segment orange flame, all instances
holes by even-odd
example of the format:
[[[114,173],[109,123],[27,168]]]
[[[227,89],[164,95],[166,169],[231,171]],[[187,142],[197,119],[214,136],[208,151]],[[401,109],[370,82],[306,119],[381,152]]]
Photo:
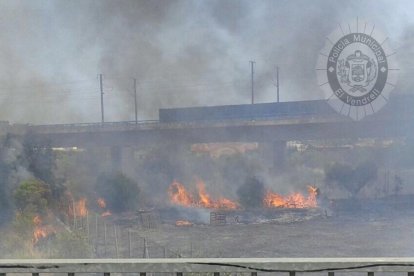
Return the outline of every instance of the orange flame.
[[[76,216],[81,217],[86,217],[88,210],[86,206],[87,201],[86,198],[81,198],[77,203],[76,201],[74,208],[75,208],[75,212]]]
[[[36,215],[33,219],[33,223],[36,227],[37,226],[41,225],[42,221],[39,215]]]
[[[45,238],[49,235],[46,232],[46,230],[40,227],[36,227],[34,230],[33,234],[33,238],[32,240],[33,244],[37,244],[38,243],[40,239]]]
[[[168,190],[168,192],[171,203],[188,207],[200,207],[212,209],[235,209],[239,208],[239,204],[226,198],[221,198],[217,201],[212,199],[206,191],[204,181],[198,180],[196,185],[198,192],[197,196],[198,200],[194,199],[197,198],[190,194],[182,184],[177,181],[173,181]]]
[[[42,226],[42,220],[39,215],[36,215],[33,219],[34,228],[32,242],[33,244],[37,244],[41,239],[45,238],[51,234],[57,232],[50,226]]]
[[[177,220],[175,224],[177,225],[175,226],[191,226],[194,224],[186,220]]]
[[[236,202],[235,202],[223,197],[222,197],[218,199],[218,206],[222,206],[219,208],[223,209],[227,209],[234,210],[239,208],[239,204]]]
[[[189,207],[195,204],[192,196],[187,191],[183,185],[177,181],[174,180],[172,184],[169,187],[168,192],[170,199],[172,203]]]
[[[203,181],[198,180],[196,184],[197,190],[197,195],[195,196],[188,192],[184,185],[177,181],[173,181],[168,190],[169,197],[171,203],[188,207],[199,207],[211,209],[223,209],[232,210],[240,208],[240,204],[227,198],[221,197],[217,200],[213,200],[207,192]],[[317,208],[317,196],[319,192],[318,188],[312,186],[308,186],[308,195],[306,196],[300,193],[293,193],[287,196],[283,196],[268,190],[263,200],[263,206],[271,208]]]
[[[269,191],[267,192],[263,201],[265,207],[276,208],[317,208],[317,196],[319,192],[318,188],[312,186],[308,186],[308,196],[306,197],[300,193],[294,193],[285,197],[279,194]]]
[[[98,206],[103,209],[107,208],[106,207],[106,203],[104,199],[102,198],[98,198],[97,201]]]
[[[97,201],[98,206],[102,209],[105,209],[107,205],[105,200],[102,198],[98,198]],[[103,217],[111,216],[112,214],[109,210],[105,210],[101,215]]]
[[[202,181],[198,180],[197,182],[197,186],[199,199],[199,205],[206,208],[215,208],[215,204],[211,199],[209,195],[206,191],[205,189],[205,185]]]

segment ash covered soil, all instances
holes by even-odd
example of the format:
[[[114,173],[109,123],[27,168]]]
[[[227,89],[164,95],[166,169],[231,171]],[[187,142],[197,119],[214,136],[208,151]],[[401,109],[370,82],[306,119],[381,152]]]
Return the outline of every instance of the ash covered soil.
[[[286,222],[274,221],[265,223],[235,224],[216,226],[204,224],[183,227],[162,223],[155,229],[141,232],[149,241],[153,241],[184,257],[406,257],[413,256],[414,250],[414,210],[410,211],[404,210],[403,212],[393,211],[393,212],[353,214],[339,214],[329,217],[319,216],[307,220]]]

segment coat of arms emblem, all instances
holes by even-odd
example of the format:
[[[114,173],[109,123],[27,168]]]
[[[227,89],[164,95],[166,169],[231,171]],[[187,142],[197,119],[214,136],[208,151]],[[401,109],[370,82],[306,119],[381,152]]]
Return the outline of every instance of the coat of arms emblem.
[[[350,92],[360,92],[364,93],[368,90],[364,87],[366,87],[375,79],[377,71],[377,67],[374,59],[370,58],[359,50],[356,50],[354,53],[346,57],[346,59],[342,59],[338,60],[338,68],[337,73],[341,83],[350,86]]]
[[[327,37],[327,42],[320,54],[316,67],[319,85],[325,92],[327,96],[329,104],[342,115],[348,116],[355,120],[359,120],[367,116],[376,112],[386,104],[390,93],[395,86],[398,70],[396,67],[395,54],[389,44],[389,39],[376,29],[374,25],[357,19],[356,21],[342,25]]]

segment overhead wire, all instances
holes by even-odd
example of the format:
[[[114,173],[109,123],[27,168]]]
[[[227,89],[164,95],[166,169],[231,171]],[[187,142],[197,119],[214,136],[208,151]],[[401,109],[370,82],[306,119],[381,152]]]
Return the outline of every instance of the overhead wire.
[[[9,86],[10,87],[0,86],[0,100],[2,104],[7,103],[13,103],[44,102],[60,102],[64,99],[72,98],[86,101],[99,99],[100,94],[98,82],[94,79],[84,79],[82,80],[77,80],[51,83],[47,84],[37,85]],[[192,89],[199,93],[207,91],[227,89],[238,84],[235,80],[222,82],[216,82],[204,80],[203,82],[195,83],[183,83],[179,84],[180,80],[174,80],[163,78],[157,78],[150,81],[138,81],[139,90],[148,90],[158,93],[166,93],[170,92],[175,93],[181,90],[187,90]],[[104,79],[105,101],[114,101],[116,97],[128,95],[133,96],[135,92],[131,89],[115,89],[114,80],[124,79],[124,81],[128,79],[132,80],[132,78],[125,77],[121,78],[111,76]],[[158,83],[167,81],[174,85],[166,85],[163,83],[160,87]],[[25,93],[9,93],[11,92],[22,91],[20,90],[28,91]],[[42,88],[46,92],[38,93],[39,88]],[[96,83],[96,85],[85,85],[85,83]],[[264,86],[258,83],[258,87]],[[36,94],[32,91],[36,88]],[[62,89],[57,89],[58,86]]]

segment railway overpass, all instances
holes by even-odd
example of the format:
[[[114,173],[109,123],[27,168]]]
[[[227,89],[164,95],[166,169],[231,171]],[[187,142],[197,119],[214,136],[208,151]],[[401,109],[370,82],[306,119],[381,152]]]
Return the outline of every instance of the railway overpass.
[[[123,156],[123,149],[131,147],[135,148],[158,144],[170,144],[174,147],[197,143],[246,142],[256,142],[265,145],[266,152],[273,152],[273,162],[277,165],[283,163],[286,141],[299,140],[297,141],[357,138],[401,138],[414,139],[414,97],[410,96],[393,99],[380,111],[359,121],[355,121],[335,113],[329,114],[313,114],[309,116],[296,116],[288,114],[282,117],[254,118],[246,118],[226,120],[199,121],[177,121],[173,122],[153,121],[74,124],[12,126],[8,127],[8,132],[19,134],[30,131],[36,145],[48,144],[54,147],[106,147],[111,148],[114,163],[119,163]]]
[[[45,125],[31,125],[9,126],[7,132],[19,134],[27,131],[31,131],[37,143],[41,144],[45,141],[55,147],[124,146],[144,146],[149,144],[162,143],[184,144],[195,143],[222,142],[260,142],[264,143],[277,141],[330,139],[345,138],[382,138],[405,137],[413,135],[414,121],[414,96],[408,95],[400,95],[391,97],[387,105],[376,113],[359,121],[354,121],[333,111],[324,100],[225,106],[200,107],[169,109],[160,109],[160,121],[118,122]]]
[[[164,123],[156,121],[148,122],[122,122],[86,124],[52,125],[27,126],[26,130],[32,131],[37,143],[40,145],[45,142],[54,147],[122,146],[136,146],[160,143],[188,144],[197,143],[242,142],[267,142],[297,140],[309,140],[355,138],[382,138],[411,137],[414,133],[414,117],[392,117],[375,118],[358,121],[352,121],[346,118],[291,118],[250,121],[245,120],[233,121],[194,123]]]

